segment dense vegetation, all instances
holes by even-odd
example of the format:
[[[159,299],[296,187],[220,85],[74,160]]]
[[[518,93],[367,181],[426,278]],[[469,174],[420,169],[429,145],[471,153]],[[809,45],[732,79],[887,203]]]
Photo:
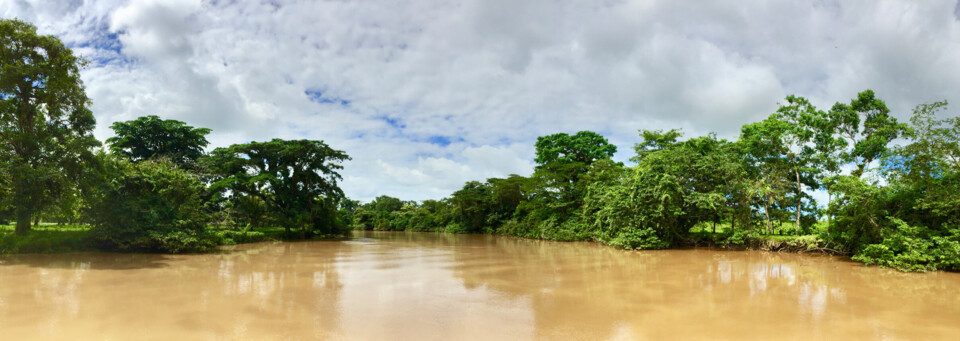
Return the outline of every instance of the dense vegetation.
[[[251,231],[256,227],[281,226],[285,231],[277,237],[298,238],[343,234],[347,230],[335,210],[343,195],[338,186],[340,163],[350,157],[318,140],[276,140],[233,145],[204,154],[210,129],[190,127],[183,122],[150,116],[112,124],[116,136],[107,139],[107,150],[90,134],[96,124],[78,72],[84,61],[77,58],[55,37],[37,35],[34,26],[18,20],[0,20],[0,209],[0,225],[15,219],[14,234],[0,234],[0,253],[60,251],[95,249],[125,251],[190,252],[206,250],[217,245],[268,239],[264,231]],[[59,236],[45,227],[40,234],[30,231],[42,221],[69,224]]]
[[[14,234],[0,231],[0,253],[97,249],[128,251],[193,252],[224,244],[268,239],[263,231],[289,238],[341,235],[351,229],[486,233],[556,240],[590,240],[628,249],[661,249],[693,244],[740,245],[779,235],[799,236],[810,247],[852,255],[858,261],[906,270],[960,270],[960,118],[937,118],[948,104],[939,102],[917,106],[909,123],[899,123],[870,89],[823,112],[802,97],[790,96],[765,120],[744,125],[738,139],[730,141],[711,135],[685,138],[681,131],[642,130],[629,166],[610,159],[618,149],[597,132],[558,133],[537,138],[534,174],[469,182],[445,199],[411,202],[383,195],[366,204],[346,198],[338,186],[340,165],[350,157],[318,140],[276,140],[232,145],[204,153],[210,130],[151,115],[111,125],[117,136],[108,139],[106,149],[91,135],[95,122],[77,70],[85,63],[54,37],[37,35],[34,26],[17,20],[0,20],[0,224],[15,220]],[[45,228],[32,232],[41,222],[69,224],[70,238],[48,236]],[[828,194],[827,202],[816,202],[814,192]]]
[[[598,134],[586,131],[540,137],[536,144],[536,171],[529,177],[516,176],[469,182],[446,199],[409,202],[384,195],[365,205],[346,200],[340,213],[356,229],[495,233],[522,237],[561,240],[591,240],[629,249],[658,249],[701,244],[738,245],[775,235],[805,236],[792,239],[809,247],[853,255],[855,260],[906,270],[960,269],[960,118],[938,119],[936,113],[947,108],[945,102],[920,105],[914,111],[910,124],[899,123],[873,91],[865,90],[848,103],[837,103],[828,111],[819,110],[802,97],[789,96],[768,119],[743,126],[739,139],[730,142],[712,135],[682,139],[682,132],[640,130],[641,142],[635,145],[634,166],[626,166],[609,159],[617,149]],[[825,191],[831,200],[817,204],[812,192]]]

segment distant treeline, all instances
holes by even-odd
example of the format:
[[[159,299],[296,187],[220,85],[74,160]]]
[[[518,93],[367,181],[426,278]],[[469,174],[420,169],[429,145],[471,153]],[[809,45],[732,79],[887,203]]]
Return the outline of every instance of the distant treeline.
[[[683,139],[680,130],[661,131],[641,130],[631,167],[610,160],[617,148],[592,131],[544,136],[536,140],[536,167],[533,175],[471,181],[444,200],[426,200],[420,203],[382,196],[364,205],[348,199],[341,204],[340,215],[356,229],[487,233],[556,240],[591,240],[629,249],[660,249],[690,244],[704,236],[691,230],[711,232],[710,238],[721,244],[740,244],[749,238],[775,234],[817,234],[826,248],[852,254],[856,260],[905,270],[960,269],[960,118],[939,119],[935,113],[946,109],[946,101],[917,106],[909,124],[899,123],[872,90],[865,90],[847,103],[837,103],[828,111],[819,110],[802,97],[789,96],[768,119],[743,126],[738,140],[729,141],[710,135]],[[818,204],[810,193],[817,190],[826,192],[831,200]]]

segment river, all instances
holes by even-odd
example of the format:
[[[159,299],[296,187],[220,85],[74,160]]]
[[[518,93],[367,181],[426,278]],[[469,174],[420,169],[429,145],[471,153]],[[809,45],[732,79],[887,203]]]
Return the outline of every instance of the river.
[[[343,340],[562,340],[773,339],[960,339],[960,273],[904,273],[860,265],[840,257],[744,251],[690,250],[624,251],[591,243],[564,243],[491,236],[418,233],[355,232],[350,240],[246,244],[217,253],[197,255],[161,255],[94,253],[47,255],[13,255],[0,257],[0,340],[201,340],[320,339]]]

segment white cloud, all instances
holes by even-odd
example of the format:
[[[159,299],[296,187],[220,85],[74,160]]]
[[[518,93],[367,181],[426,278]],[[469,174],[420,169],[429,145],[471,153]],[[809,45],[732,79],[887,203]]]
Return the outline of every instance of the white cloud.
[[[43,33],[57,35],[94,64],[82,72],[99,124],[96,134],[102,139],[110,136],[109,124],[151,113],[214,129],[210,138],[215,146],[277,137],[321,139],[354,157],[343,170],[346,195],[367,201],[383,193],[407,199],[440,198],[468,181],[532,172],[533,144],[537,136],[558,132],[599,131],[620,147],[617,159],[628,159],[638,129],[684,128],[688,137],[714,131],[725,137],[736,136],[741,125],[767,116],[787,93],[806,96],[823,109],[872,87],[903,120],[915,104],[944,99],[960,104],[960,18],[957,1],[749,1],[736,3],[656,1],[493,1],[489,0],[392,2],[384,1],[72,1],[50,2],[17,0],[0,2],[0,17],[19,17],[35,23]]]

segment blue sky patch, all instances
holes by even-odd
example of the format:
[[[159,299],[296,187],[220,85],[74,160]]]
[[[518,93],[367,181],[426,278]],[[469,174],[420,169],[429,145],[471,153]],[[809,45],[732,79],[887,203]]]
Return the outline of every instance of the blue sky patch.
[[[325,104],[335,104],[343,106],[349,106],[351,103],[351,101],[337,97],[325,97],[322,91],[314,89],[308,89],[304,91],[304,94],[308,96],[309,100],[316,103]]]
[[[406,124],[402,123],[402,121],[400,118],[383,115],[384,116],[378,116],[374,118],[384,121],[392,127],[399,130],[401,129],[405,129],[406,128]]]

